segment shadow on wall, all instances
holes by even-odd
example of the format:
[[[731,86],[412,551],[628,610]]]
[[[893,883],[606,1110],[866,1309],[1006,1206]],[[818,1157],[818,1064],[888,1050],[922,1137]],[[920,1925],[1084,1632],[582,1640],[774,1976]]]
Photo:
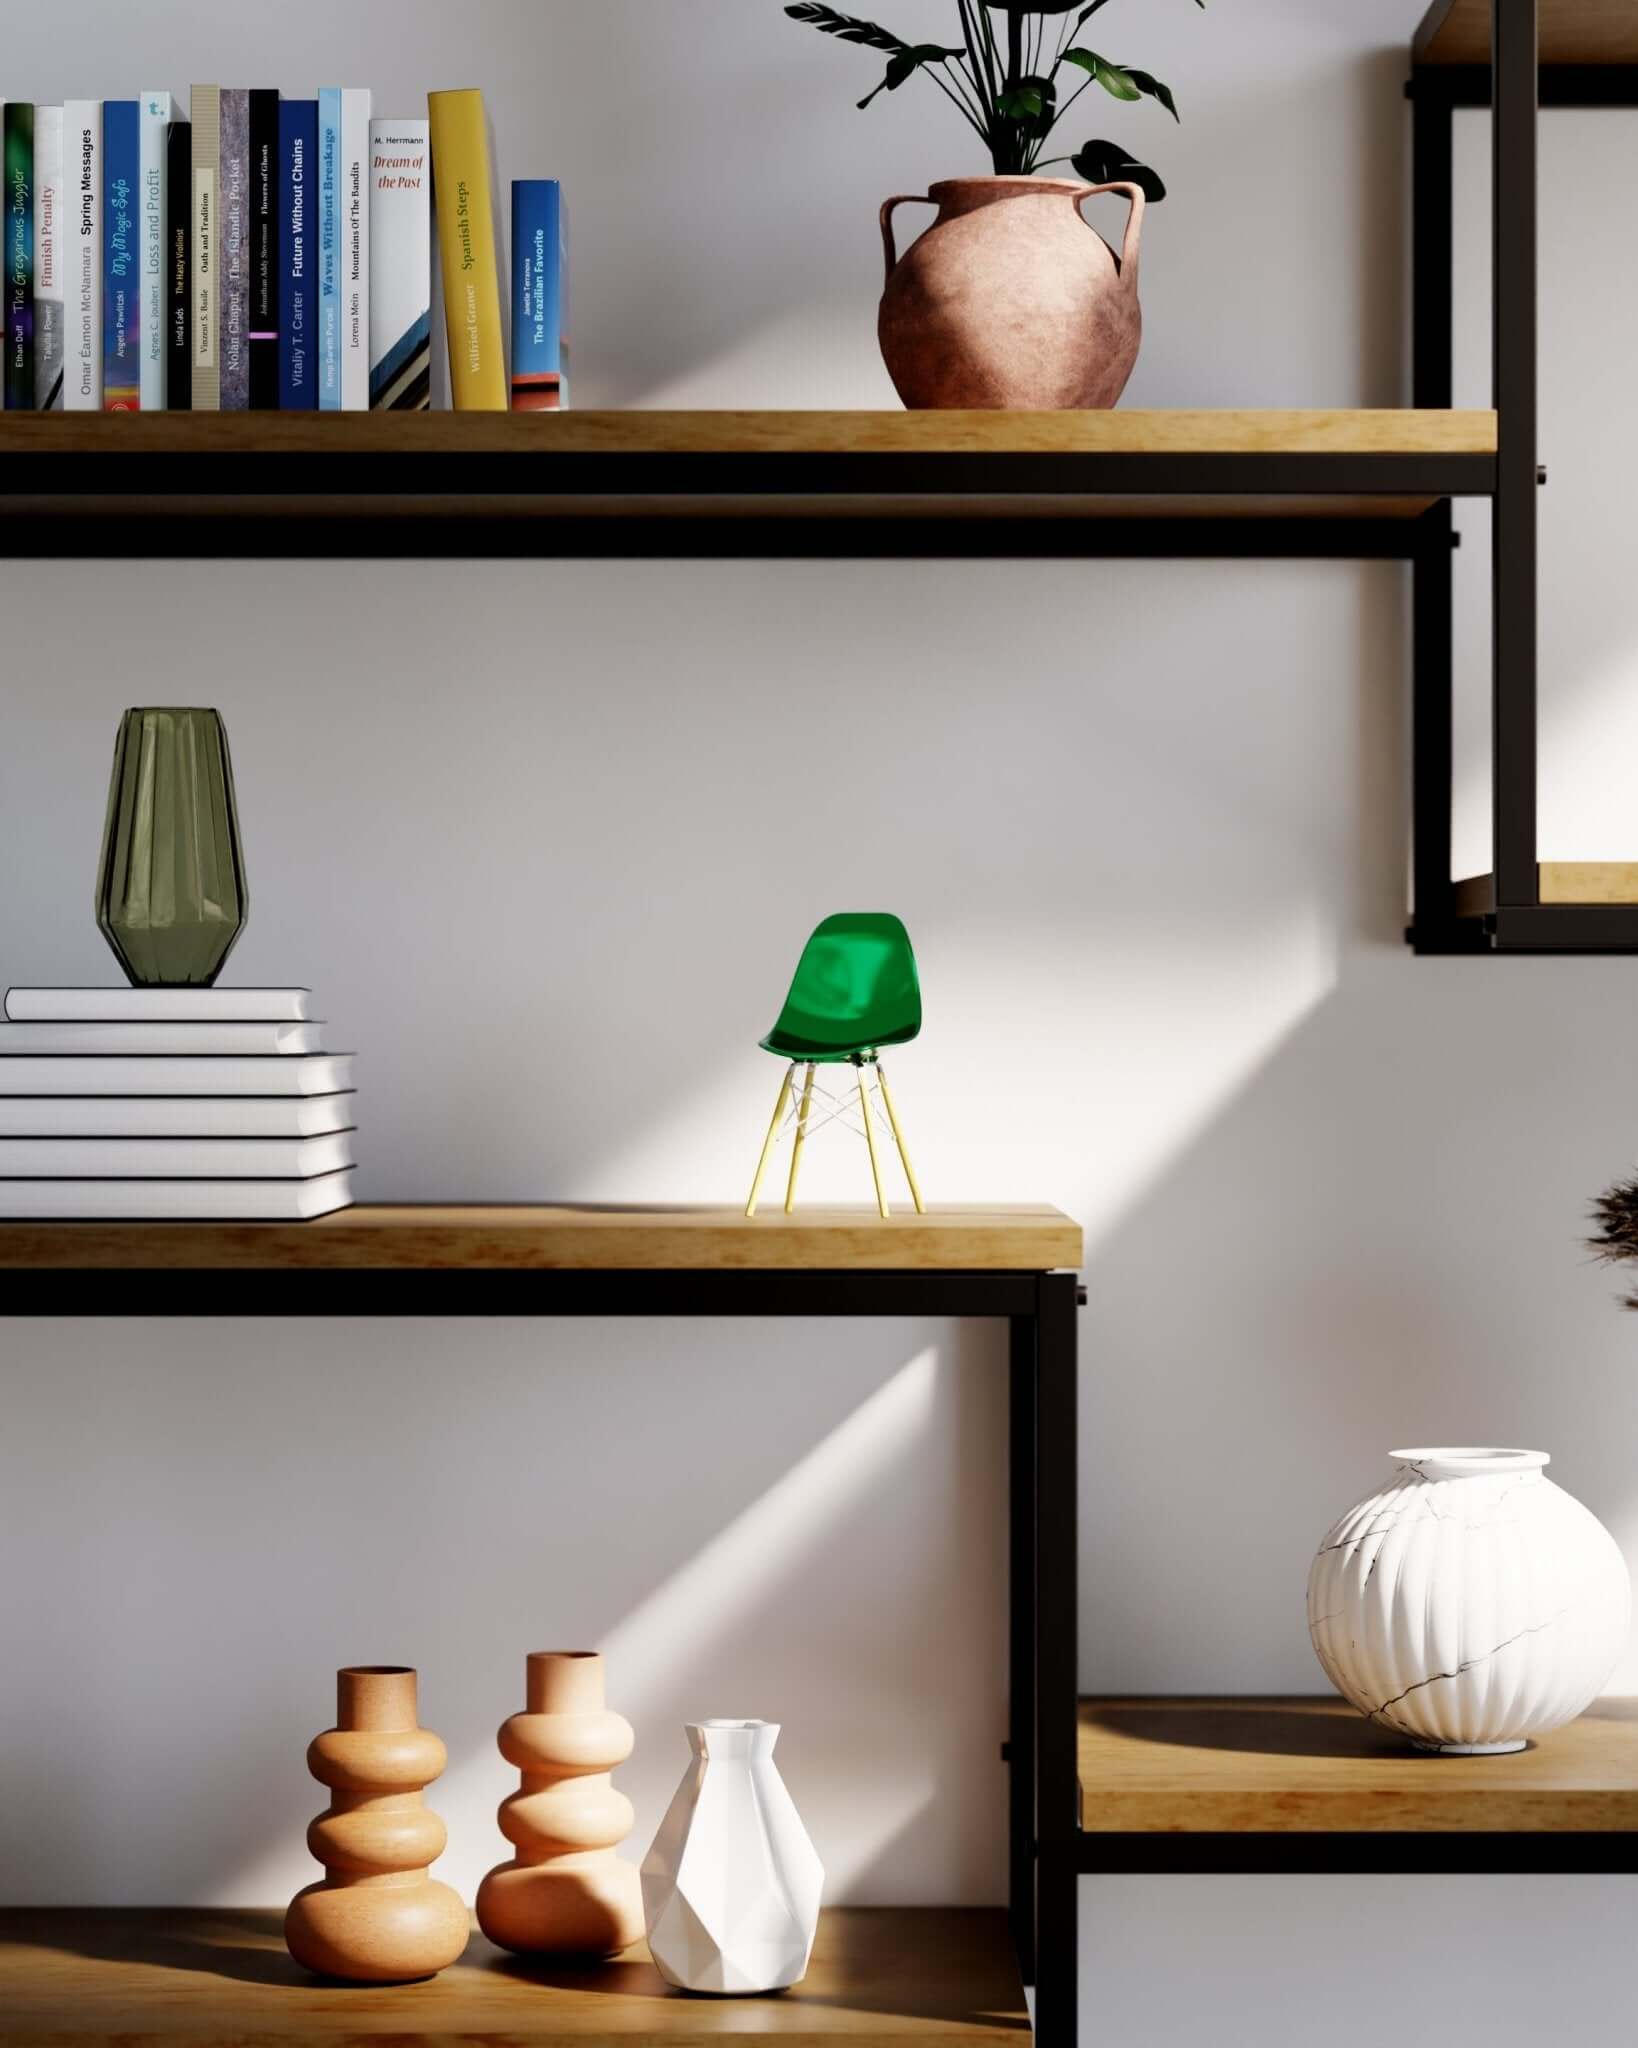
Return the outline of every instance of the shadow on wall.
[[[1388,1470],[1387,1451],[1399,1442],[1509,1442],[1553,1452],[1555,1476],[1632,1544],[1638,1514],[1629,1456],[1638,1409],[1632,1330],[1582,1246],[1587,1200],[1631,1145],[1610,1123],[1599,1071],[1612,1033],[1625,1030],[1631,980],[1602,962],[1554,963],[1554,986],[1532,1000],[1502,962],[1427,963],[1364,950],[1348,957],[1335,993],[1311,1014],[1162,1181],[1092,1248],[1086,1350],[1119,1363],[1089,1378],[1082,1671],[1100,1692],[1323,1690],[1307,1641],[1302,1591],[1313,1548],[1334,1516]],[[1098,1446],[1151,1444],[1159,1410],[1187,1419],[1164,1438],[1164,1492],[1173,1514],[1157,1527],[1153,1477],[1141,1455],[1104,1459]],[[1155,1583],[1166,1585],[1165,1629],[1156,1628]],[[1627,1662],[1613,1687],[1638,1685],[1638,1665]]]
[[[297,1323],[268,1328],[239,1356],[234,1325],[62,1325],[54,1370],[18,1371],[5,1445],[4,1497],[39,1564],[0,1595],[4,1640],[30,1646],[0,1674],[0,1766],[14,1800],[0,1856],[0,1898],[35,1903],[171,1899],[264,1906],[312,1879],[302,1831],[325,1797],[303,1770],[306,1742],[332,1718],[336,1666],[391,1656],[421,1668],[423,1720],[446,1738],[453,1762],[428,1799],[452,1826],[440,1874],[467,1894],[506,1852],[493,1812],[517,1781],[494,1748],[494,1728],[522,1703],[524,1652],[554,1643],[610,1646],[612,1703],[638,1726],[638,1750],[619,1778],[639,1809],[629,1851],[641,1855],[687,1761],[682,1723],[718,1711],[783,1721],[782,1768],[830,1869],[833,1896],[902,1903],[940,1869],[956,1897],[992,1900],[1002,1865],[1003,1770],[975,1783],[974,1757],[996,1757],[1004,1725],[1004,1349],[990,1328],[838,1324],[824,1352],[792,1357],[785,1325],[723,1325],[711,1353],[666,1361],[681,1325],[579,1326],[572,1347],[553,1344],[561,1325],[493,1324],[478,1347],[466,1325],[430,1322],[347,1330]],[[844,1642],[853,1667],[838,1687],[834,1658]],[[936,1671],[960,1671],[960,1685],[928,1685]],[[74,1462],[72,1501],[57,1476]],[[35,1337],[7,1341],[13,1362]]]

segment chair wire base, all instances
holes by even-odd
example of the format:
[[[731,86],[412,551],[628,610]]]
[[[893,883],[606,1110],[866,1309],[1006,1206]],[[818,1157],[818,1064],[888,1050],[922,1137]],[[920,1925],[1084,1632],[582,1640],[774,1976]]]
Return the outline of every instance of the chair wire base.
[[[789,1138],[791,1159],[784,1209],[786,1214],[793,1212],[804,1146],[813,1134],[835,1123],[866,1141],[880,1215],[887,1219],[891,1213],[882,1177],[882,1149],[889,1147],[898,1153],[916,1213],[926,1212],[882,1063],[874,1053],[857,1056],[851,1063],[852,1084],[844,1090],[831,1089],[820,1077],[817,1063],[807,1063],[800,1091],[796,1079],[804,1064],[793,1061],[785,1072],[745,1213],[754,1217],[768,1168],[776,1149]]]

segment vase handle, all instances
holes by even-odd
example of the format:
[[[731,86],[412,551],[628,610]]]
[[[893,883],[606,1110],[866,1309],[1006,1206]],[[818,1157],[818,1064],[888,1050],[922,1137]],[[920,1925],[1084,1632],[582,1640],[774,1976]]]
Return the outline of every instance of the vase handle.
[[[900,195],[885,202],[881,208],[880,217],[884,247],[886,270],[886,278],[889,282],[898,264],[898,259],[893,230],[893,214],[898,206],[905,203],[936,204],[928,195]]]
[[[1142,227],[1146,204],[1146,197],[1141,187],[1128,181],[1091,186],[1082,193],[1075,203],[1079,212],[1088,198],[1108,193],[1122,193],[1130,200],[1130,210],[1120,259],[1121,283],[1131,289],[1136,288]]]

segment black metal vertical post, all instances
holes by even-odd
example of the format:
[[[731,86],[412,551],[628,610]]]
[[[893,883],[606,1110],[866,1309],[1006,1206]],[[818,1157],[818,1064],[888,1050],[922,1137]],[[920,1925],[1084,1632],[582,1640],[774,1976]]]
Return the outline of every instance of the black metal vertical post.
[[[1413,705],[1412,738],[1414,924],[1423,942],[1450,926],[1454,912],[1451,854],[1453,787],[1453,583],[1451,508],[1447,500],[1422,516],[1413,566]],[[1448,409],[1453,405],[1454,241],[1453,106],[1436,68],[1419,72],[1412,81],[1413,403],[1417,409]]]
[[[1453,779],[1453,598],[1452,507],[1447,499],[1431,507],[1417,522],[1417,548],[1413,562],[1413,695],[1412,734],[1414,922],[1418,940],[1437,944],[1454,920],[1454,887],[1451,874]]]
[[[1493,636],[1494,867],[1497,907],[1533,906],[1538,902],[1537,837],[1537,163],[1538,29],[1537,0],[1493,0],[1494,401],[1499,420],[1499,466],[1494,512]]]
[[[1453,403],[1454,235],[1453,106],[1436,69],[1418,71],[1412,83],[1413,176],[1411,193],[1413,258],[1413,405],[1420,409],[1449,409]]]
[[[1010,1318],[1009,1388],[1010,1506],[1009,1899],[1012,1938],[1024,1984],[1034,1985],[1036,1951],[1036,1686],[1037,1622],[1036,1480],[1036,1324],[1034,1316]]]
[[[1038,1894],[1035,2019],[1037,2048],[1074,2048],[1078,2015],[1078,1905],[1079,1865],[1077,1501],[1077,1280],[1072,1274],[1044,1274],[1038,1284],[1037,1353],[1037,1686]]]

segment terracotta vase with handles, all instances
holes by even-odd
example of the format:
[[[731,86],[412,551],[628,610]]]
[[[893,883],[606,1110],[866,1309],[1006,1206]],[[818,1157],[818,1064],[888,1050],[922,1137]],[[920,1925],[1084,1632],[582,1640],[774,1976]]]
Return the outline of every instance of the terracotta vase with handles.
[[[953,179],[932,185],[925,199],[903,196],[886,201],[881,217],[888,276],[878,324],[883,355],[902,400],[911,409],[1109,409],[1117,403],[1136,361],[1141,338],[1138,272],[1145,194],[1130,182],[1093,186],[1075,181],[1016,176]],[[1085,200],[1102,193],[1121,193],[1131,204],[1120,258],[1080,214]],[[900,259],[894,238],[894,209],[907,203],[936,205],[938,218]]]

